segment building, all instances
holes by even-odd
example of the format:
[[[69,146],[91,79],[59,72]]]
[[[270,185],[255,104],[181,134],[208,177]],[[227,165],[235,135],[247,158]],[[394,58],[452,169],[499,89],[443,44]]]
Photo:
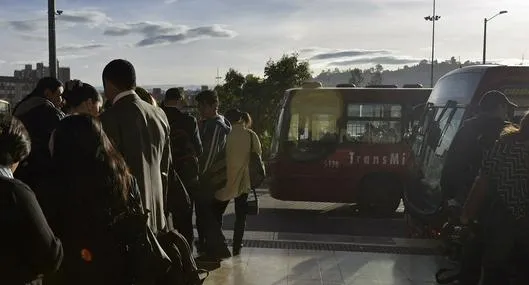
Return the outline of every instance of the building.
[[[35,81],[35,85],[38,80],[42,78],[50,75],[49,67],[45,66],[43,63],[36,63],[36,69],[31,69],[33,68],[31,64],[26,64],[23,70],[14,70],[14,77],[18,79],[26,80]],[[71,79],[70,74],[70,67],[60,67],[58,60],[57,62],[58,70],[57,75],[58,79],[63,82],[69,81]]]
[[[4,99],[8,101],[12,104],[15,104],[34,89],[38,81],[42,78],[50,75],[49,67],[45,67],[43,63],[37,63],[35,70],[31,64],[26,64],[22,70],[15,70],[13,76],[0,76],[0,99]],[[58,79],[63,82],[70,81],[70,67],[58,67]]]

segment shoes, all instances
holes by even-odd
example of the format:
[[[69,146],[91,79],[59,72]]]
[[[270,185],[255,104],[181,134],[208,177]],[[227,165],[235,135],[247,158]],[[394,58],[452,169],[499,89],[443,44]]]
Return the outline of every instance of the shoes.
[[[240,245],[234,245],[233,248],[233,256],[237,256],[240,255],[241,249],[242,249],[242,245],[238,244]]]

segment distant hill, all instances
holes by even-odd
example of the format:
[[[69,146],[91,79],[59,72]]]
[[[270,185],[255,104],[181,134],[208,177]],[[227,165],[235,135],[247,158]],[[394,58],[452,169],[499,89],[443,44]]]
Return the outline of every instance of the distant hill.
[[[383,66],[377,66],[381,76],[382,81],[376,83],[387,84],[395,84],[400,87],[405,84],[421,84],[425,87],[430,87],[431,66],[429,62],[423,59],[419,64],[411,66],[405,66],[396,70],[383,70]],[[325,86],[328,87],[336,86],[337,84],[350,83],[352,78],[352,69],[346,70],[325,70],[313,79],[320,82]],[[473,62],[467,61],[463,63],[458,62],[453,56],[451,59],[443,62],[439,62],[434,65],[434,82],[447,73],[460,67],[481,64],[478,62]],[[356,86],[364,86],[368,85],[372,78],[376,73],[378,69],[372,68],[361,71],[363,81]]]

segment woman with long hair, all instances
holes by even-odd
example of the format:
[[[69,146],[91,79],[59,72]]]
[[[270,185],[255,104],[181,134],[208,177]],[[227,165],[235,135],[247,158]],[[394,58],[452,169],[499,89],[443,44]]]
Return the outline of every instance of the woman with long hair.
[[[118,264],[114,265],[107,263],[115,259],[115,248],[111,247],[113,238],[109,233],[109,226],[115,218],[129,211],[130,198],[138,194],[131,191],[135,188],[133,179],[122,156],[114,148],[103,130],[100,122],[90,115],[82,114],[67,117],[61,121],[53,135],[53,140],[50,145],[56,181],[53,188],[55,199],[54,211],[50,215],[52,226],[57,232],[63,241],[65,254],[63,265],[59,275],[59,284],[121,284],[123,276]]]
[[[520,128],[511,125],[506,127],[499,139],[489,153],[485,156],[480,173],[473,186],[464,207],[461,219],[462,224],[466,224],[480,213],[483,231],[484,244],[482,279],[482,285],[497,284],[509,284],[511,266],[515,252],[527,262],[529,255],[529,117],[527,113],[521,121]],[[518,272],[528,274],[524,269]]]
[[[253,151],[261,155],[261,144],[256,133],[246,127],[251,120],[250,116],[236,109],[226,111],[225,115],[232,125],[232,131],[227,135],[226,150],[227,182],[225,188],[216,192],[215,196],[217,200],[225,202],[219,204],[217,216],[221,218],[230,200],[234,199],[235,205],[235,224],[233,236],[233,256],[239,255],[242,247],[242,241],[244,233],[247,213],[247,203],[249,192],[251,191],[250,170],[250,156]]]
[[[96,89],[92,85],[82,82],[79,80],[72,80],[65,83],[66,88],[63,97],[65,101],[65,105],[63,109],[66,113],[71,114],[89,114],[93,116],[98,116],[101,110],[103,103],[102,97]]]

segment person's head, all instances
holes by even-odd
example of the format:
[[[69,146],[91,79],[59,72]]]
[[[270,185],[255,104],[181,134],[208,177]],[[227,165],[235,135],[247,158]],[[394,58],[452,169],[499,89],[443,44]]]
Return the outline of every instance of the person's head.
[[[30,138],[22,122],[10,115],[6,114],[0,114],[0,166],[8,167],[14,172],[20,162],[28,156],[31,150],[31,145]]]
[[[107,64],[102,73],[103,84],[105,91],[105,95],[109,100],[113,100],[117,94],[126,91],[130,90],[134,90],[136,86],[136,75],[134,67],[129,61],[122,59],[116,59]]]
[[[103,100],[101,96],[96,89],[92,86],[79,80],[72,80],[65,83],[66,89],[63,95],[63,97],[66,103],[66,107],[69,113],[80,113],[89,114],[93,116],[98,116],[102,108]]]
[[[479,103],[480,113],[499,118],[503,120],[507,119],[512,109],[518,106],[512,102],[501,92],[496,90],[492,90],[485,93],[481,99]]]
[[[94,186],[98,189],[111,189],[113,193],[126,199],[130,186],[131,176],[124,159],[114,147],[105,133],[99,120],[87,114],[80,114],[67,117],[60,121],[52,136],[50,147],[50,152],[55,166],[59,172],[63,174],[68,181],[74,181],[80,185],[83,183]]]
[[[232,125],[240,123],[243,123],[243,114],[240,110],[236,109],[230,109],[224,113],[225,118],[229,121]]]
[[[136,86],[135,91],[140,98],[144,101],[154,106],[158,106],[157,105],[156,101],[148,91],[141,87],[137,87]]]
[[[214,117],[218,114],[219,100],[218,96],[216,92],[212,90],[206,90],[202,91],[196,95],[195,99],[197,103],[198,110],[201,116],[206,119]]]
[[[253,121],[249,113],[247,112],[242,112],[242,119],[246,128],[250,129],[252,127]]]
[[[184,103],[184,95],[179,88],[169,88],[165,93],[164,105],[168,106],[183,107]]]
[[[64,90],[62,82],[55,78],[49,77],[42,77],[38,82],[35,88],[31,93],[30,96],[37,96],[45,98],[54,104],[55,108],[62,108],[62,94]]]

